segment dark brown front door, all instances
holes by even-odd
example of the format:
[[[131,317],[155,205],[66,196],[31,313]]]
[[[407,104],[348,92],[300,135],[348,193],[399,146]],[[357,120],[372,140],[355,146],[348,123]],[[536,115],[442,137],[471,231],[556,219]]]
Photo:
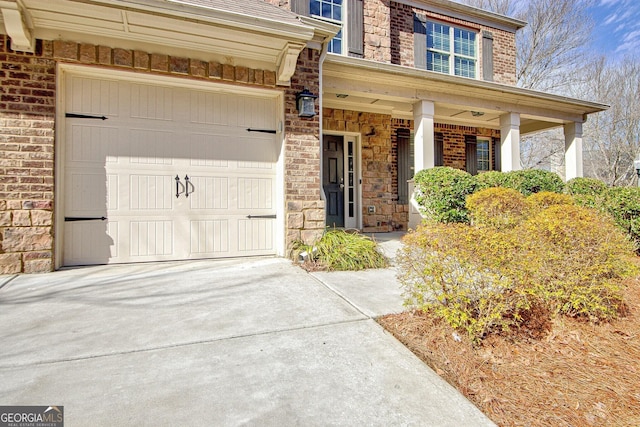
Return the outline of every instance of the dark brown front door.
[[[342,136],[333,136],[327,135],[323,137],[323,187],[326,198],[326,224],[330,227],[344,227],[344,141]]]

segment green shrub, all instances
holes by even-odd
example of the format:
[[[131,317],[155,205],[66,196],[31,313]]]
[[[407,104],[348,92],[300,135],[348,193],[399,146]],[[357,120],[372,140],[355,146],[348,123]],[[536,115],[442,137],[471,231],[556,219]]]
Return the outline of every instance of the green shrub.
[[[631,239],[636,244],[636,249],[640,249],[640,187],[614,187],[606,190],[603,196],[603,207],[604,211],[611,215],[615,222]]]
[[[524,217],[528,208],[525,198],[522,194],[513,189],[496,187],[481,190],[467,197],[466,204],[472,224],[480,226],[490,226],[498,229],[512,227],[519,223]]]
[[[606,191],[608,187],[604,182],[593,178],[588,178],[578,177],[568,181],[565,186],[565,192],[573,197],[576,204],[593,208],[599,208],[601,204],[601,197]]]
[[[526,196],[539,192],[546,191],[558,193],[562,193],[564,188],[564,183],[559,175],[549,171],[530,169],[507,172],[502,186],[517,190]]]
[[[574,200],[570,195],[556,193],[554,192],[543,191],[538,193],[533,194],[526,198],[526,202],[531,209],[535,211],[539,211],[555,205],[574,205]]]
[[[465,207],[465,200],[466,196],[476,191],[478,184],[474,177],[466,172],[448,167],[438,167],[422,170],[415,175],[416,195],[416,200],[421,208],[422,213],[430,220],[444,223],[463,222],[468,222],[468,213]]]
[[[354,271],[372,268],[384,268],[388,266],[388,261],[378,250],[376,242],[370,238],[357,232],[349,232],[338,229],[328,229],[314,245],[307,245],[300,242],[294,242],[292,254],[297,259],[303,254],[302,258],[309,269],[323,269],[339,271]]]
[[[573,196],[578,195],[587,195],[596,196],[600,195],[606,191],[608,187],[605,183],[597,179],[593,178],[582,177],[578,177],[570,180],[566,183],[565,188],[566,193]]]
[[[504,187],[507,178],[507,174],[499,171],[489,171],[480,174],[476,176],[480,188]]]
[[[513,329],[543,312],[584,318],[593,321],[604,321],[616,317],[623,305],[621,280],[638,272],[632,261],[633,251],[630,243],[609,218],[592,209],[569,204],[552,204],[546,209],[541,201],[538,210],[527,210],[522,222],[512,227],[480,227],[464,224],[445,224],[426,222],[414,232],[405,236],[404,245],[396,257],[399,269],[398,278],[404,287],[405,305],[433,313],[469,335],[472,340],[479,341],[488,333]],[[495,207],[486,208],[487,215]],[[482,199],[489,197],[479,193]]]

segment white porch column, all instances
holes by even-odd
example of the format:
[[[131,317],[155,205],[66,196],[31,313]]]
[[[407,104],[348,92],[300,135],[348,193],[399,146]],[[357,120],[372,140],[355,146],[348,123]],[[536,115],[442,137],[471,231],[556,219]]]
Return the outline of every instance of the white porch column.
[[[434,102],[423,100],[413,104],[414,132],[415,130],[414,143],[414,165],[416,173],[424,169],[433,168],[435,164],[434,135]]]
[[[578,122],[564,124],[565,146],[565,178],[567,181],[573,178],[579,177],[583,177],[583,159],[582,130],[582,123]]]
[[[501,144],[501,169],[503,172],[507,172],[521,169],[520,152],[520,115],[516,113],[508,113],[500,116]]]

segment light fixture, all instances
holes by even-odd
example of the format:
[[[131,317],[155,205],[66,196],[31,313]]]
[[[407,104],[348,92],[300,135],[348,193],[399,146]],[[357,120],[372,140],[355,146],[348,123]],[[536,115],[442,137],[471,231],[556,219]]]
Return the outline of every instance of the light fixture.
[[[312,94],[306,87],[304,90],[296,95],[296,102],[298,109],[299,117],[310,118],[314,117],[316,115],[315,110],[315,100],[319,96]]]
[[[479,117],[484,115],[485,114],[484,112],[476,111],[470,111],[473,117]]]
[[[337,96],[335,97],[343,99],[348,97],[348,94],[339,93],[335,95]]]
[[[638,186],[640,186],[640,160],[635,160],[634,162],[634,166],[636,170],[638,177]]]

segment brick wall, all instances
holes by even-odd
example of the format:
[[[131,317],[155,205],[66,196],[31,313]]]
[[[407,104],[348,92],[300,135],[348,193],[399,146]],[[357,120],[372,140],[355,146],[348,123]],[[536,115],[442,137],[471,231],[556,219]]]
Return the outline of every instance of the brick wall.
[[[314,94],[319,94],[319,51],[306,49],[300,53],[297,64],[297,72],[292,78],[290,87],[285,90],[285,127],[286,131],[285,148],[285,198],[287,206],[286,231],[287,248],[290,248],[292,241],[301,240],[306,243],[311,243],[321,235],[324,230],[325,222],[324,202],[321,198],[320,165],[320,124],[318,115],[312,118],[299,118],[296,103],[296,94],[307,88]],[[316,112],[320,111],[316,101]]]
[[[55,104],[55,63],[51,58],[51,45],[38,42],[35,55],[12,52],[9,48],[9,38],[0,34],[0,243],[0,274],[28,272],[51,271],[53,264],[53,230],[52,226],[54,187],[54,126]]]
[[[516,84],[515,34],[502,30],[481,25],[440,14],[398,3],[391,1],[390,6],[390,17],[391,27],[390,31],[391,39],[391,63],[410,67],[414,67],[413,13],[425,14],[429,18],[455,25],[479,31],[478,49],[479,48],[478,58],[482,58],[482,42],[480,32],[486,30],[491,32],[494,38],[493,51],[494,73],[494,82],[512,85]],[[482,60],[478,61],[478,75],[482,77]],[[386,23],[382,21],[375,21],[382,27],[386,27]],[[367,59],[374,59],[372,56]]]

